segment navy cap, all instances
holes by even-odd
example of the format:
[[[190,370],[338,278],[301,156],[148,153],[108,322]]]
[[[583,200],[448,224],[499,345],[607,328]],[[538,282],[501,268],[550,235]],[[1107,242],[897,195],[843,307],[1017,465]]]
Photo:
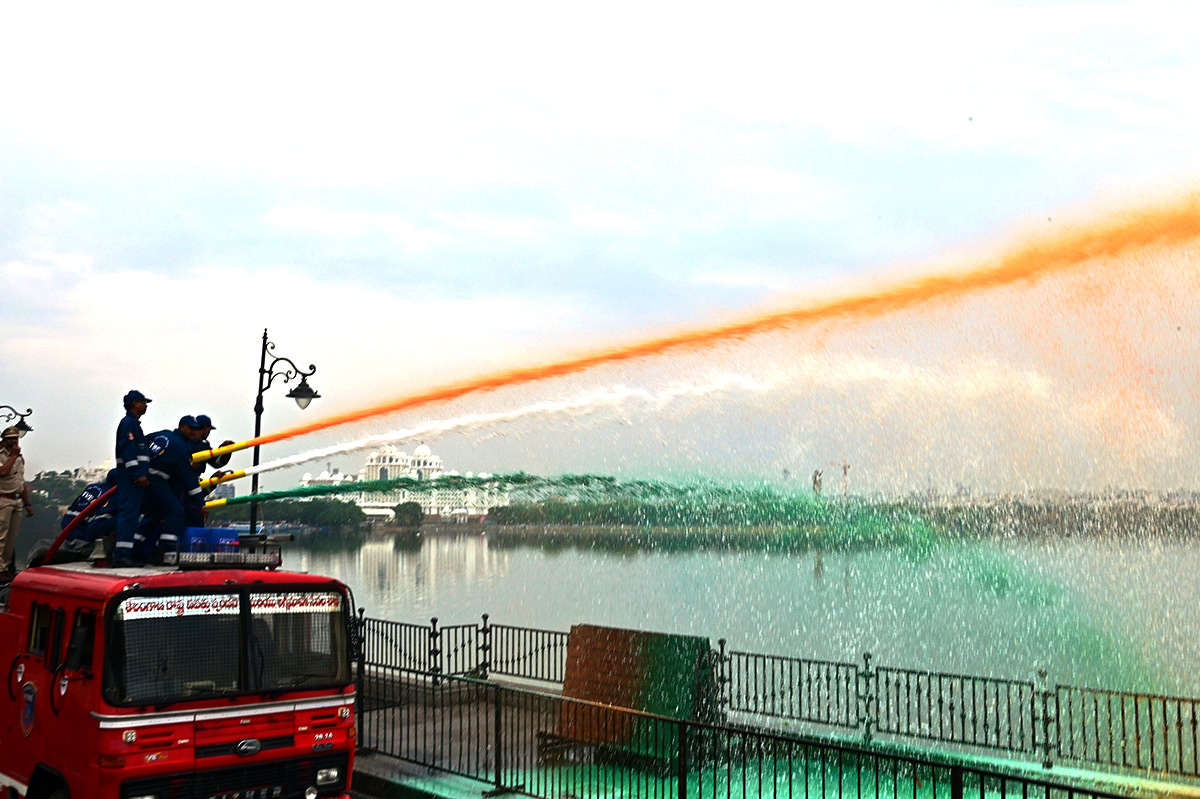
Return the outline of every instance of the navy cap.
[[[210,417],[201,413],[195,417],[198,427],[206,427],[216,429]]]
[[[144,401],[148,403],[153,401],[137,390],[131,390],[124,396],[123,401],[126,403],[137,401]]]
[[[179,427],[185,426],[193,428],[197,428],[200,426],[195,418],[190,415],[186,415],[180,418],[179,423]]]

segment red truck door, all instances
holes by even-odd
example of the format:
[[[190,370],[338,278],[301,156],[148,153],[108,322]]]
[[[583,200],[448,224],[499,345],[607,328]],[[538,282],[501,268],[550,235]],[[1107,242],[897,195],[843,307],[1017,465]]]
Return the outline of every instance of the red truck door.
[[[66,610],[40,601],[31,604],[28,627],[24,636],[24,647],[14,660],[9,684],[10,694],[15,700],[18,719],[17,732],[7,744],[6,758],[12,764],[7,770],[10,774],[27,783],[34,768],[41,758],[41,748],[49,743],[50,734],[42,735],[46,726],[54,727],[49,718],[53,713],[50,704],[54,672],[62,660]]]

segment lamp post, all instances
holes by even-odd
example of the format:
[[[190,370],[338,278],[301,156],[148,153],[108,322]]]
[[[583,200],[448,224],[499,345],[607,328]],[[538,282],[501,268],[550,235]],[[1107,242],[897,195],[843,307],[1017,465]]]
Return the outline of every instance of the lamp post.
[[[311,401],[321,396],[307,383],[306,378],[315,373],[315,365],[310,365],[307,371],[301,369],[290,359],[274,355],[274,342],[268,342],[267,331],[264,327],[258,377],[258,390],[254,408],[255,416],[254,436],[256,440],[261,434],[261,418],[263,410],[263,394],[272,384],[276,377],[282,377],[284,383],[290,382],[293,378],[299,377],[301,382],[285,395],[295,400],[300,409],[306,409]],[[257,503],[251,501],[249,514],[250,534],[257,534]],[[258,494],[258,473],[253,473],[252,478],[251,494]],[[253,450],[253,467],[259,466],[259,445],[254,445]],[[266,362],[269,354],[273,357],[270,363]]]
[[[14,419],[19,419],[14,426],[18,429],[18,437],[23,439],[24,435],[34,429],[24,421],[26,417],[32,414],[32,409],[27,409],[23,414],[14,407],[7,405],[0,405],[0,421],[6,423]]]

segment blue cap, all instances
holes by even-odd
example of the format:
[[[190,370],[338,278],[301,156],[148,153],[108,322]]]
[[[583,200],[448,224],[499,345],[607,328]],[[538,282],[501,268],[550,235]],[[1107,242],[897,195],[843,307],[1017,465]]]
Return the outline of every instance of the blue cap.
[[[181,427],[185,426],[193,428],[197,428],[200,426],[195,418],[190,415],[184,415],[179,421],[179,426]]]
[[[200,414],[195,417],[198,427],[208,427],[214,429],[216,429],[208,415]]]
[[[138,390],[131,390],[124,396],[123,401],[126,403],[137,401],[151,402],[152,400],[148,398]]]

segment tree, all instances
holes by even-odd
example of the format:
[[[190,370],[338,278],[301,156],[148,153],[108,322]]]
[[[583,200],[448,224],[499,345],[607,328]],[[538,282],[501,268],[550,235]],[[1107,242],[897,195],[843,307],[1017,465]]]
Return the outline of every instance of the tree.
[[[357,529],[365,519],[363,511],[353,502],[321,498],[306,500],[273,500],[260,504],[261,518],[265,521],[288,523],[309,527],[338,529],[343,531]],[[212,509],[209,515],[209,522],[247,521],[249,505],[244,503]]]
[[[87,486],[85,482],[72,479],[70,472],[57,473],[50,471],[37,474],[28,484],[32,491],[41,492],[53,503],[61,505],[69,505],[83,490]]]
[[[417,527],[421,525],[424,517],[424,513],[419,503],[411,501],[401,503],[394,507],[394,524],[405,527]]]

